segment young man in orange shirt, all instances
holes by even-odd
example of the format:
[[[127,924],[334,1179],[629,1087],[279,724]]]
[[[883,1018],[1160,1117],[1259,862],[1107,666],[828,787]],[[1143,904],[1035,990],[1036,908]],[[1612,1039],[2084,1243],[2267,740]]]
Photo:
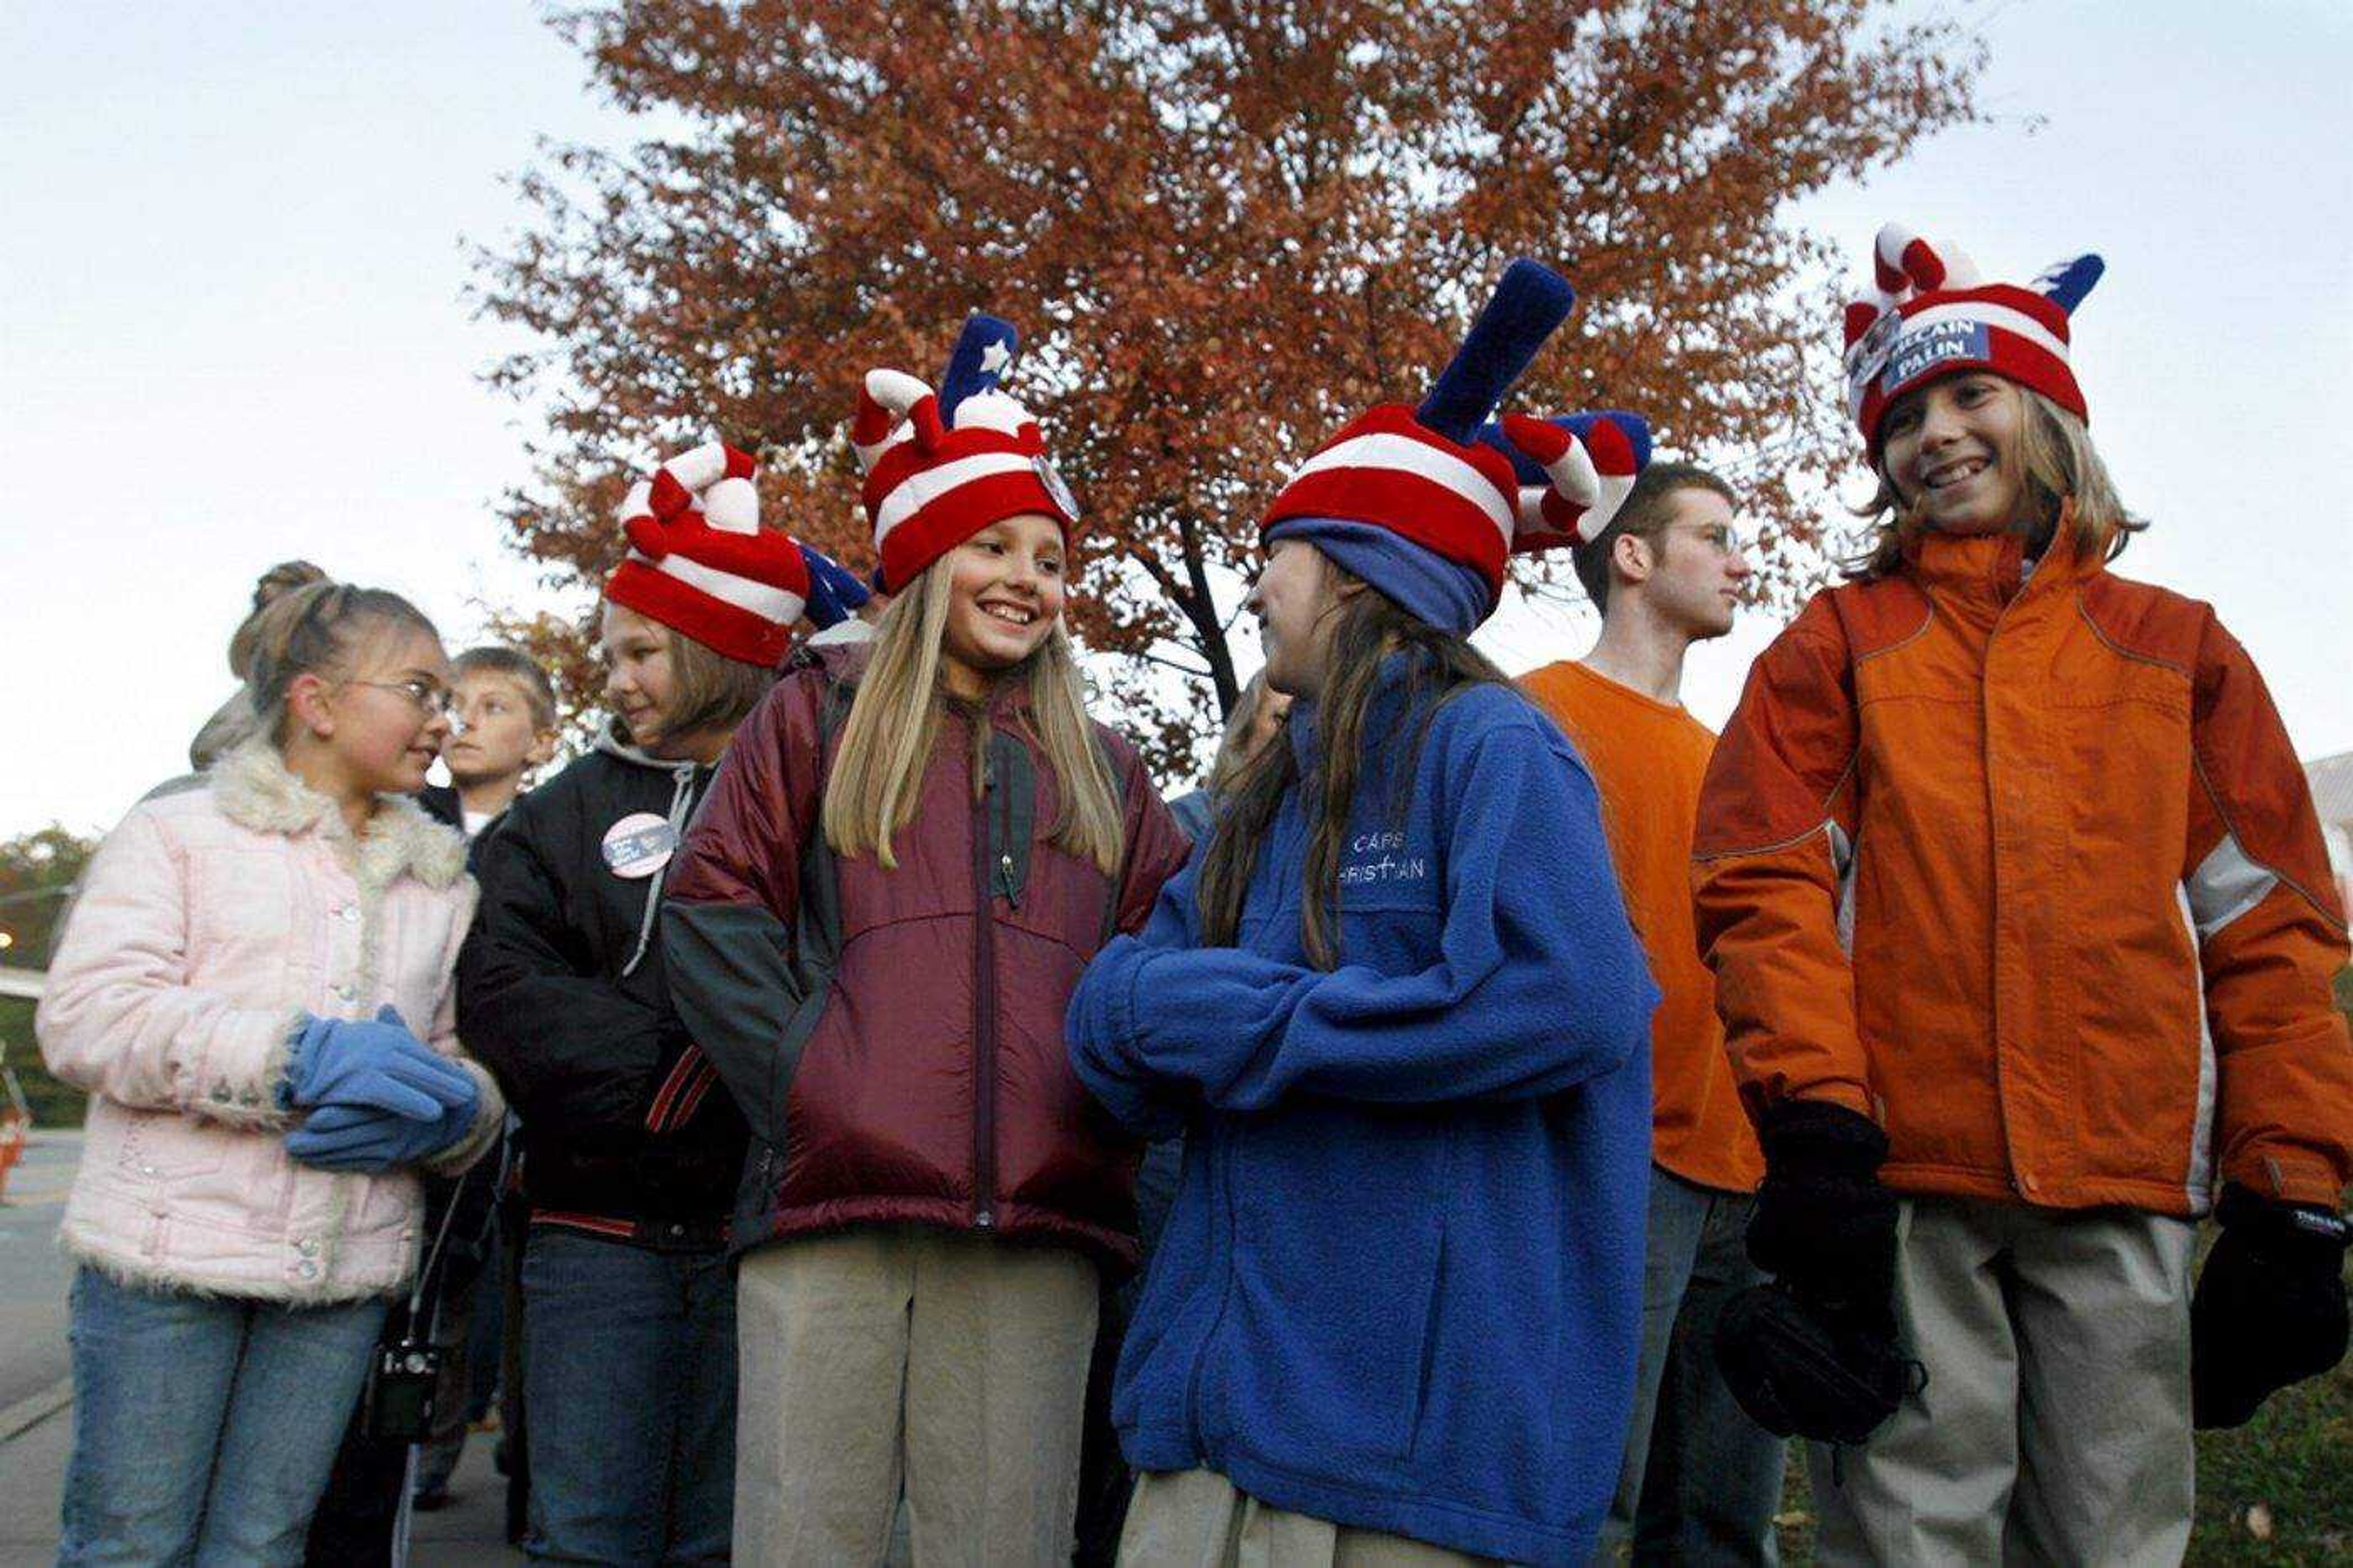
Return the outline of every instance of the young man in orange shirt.
[[[1687,872],[1700,787],[1715,739],[1678,700],[1688,647],[1728,632],[1748,567],[1733,538],[1735,496],[1722,479],[1689,464],[1652,463],[1607,531],[1574,552],[1577,573],[1603,615],[1602,634],[1585,659],[1540,668],[1520,682],[1578,746],[1595,774],[1622,890],[1664,998],[1652,1019],[1653,1135],[1642,1341],[1634,1411],[1617,1492],[1601,1539],[1601,1556],[1691,1563],[1771,1563],[1783,1448],[1738,1408],[1723,1384],[1711,1349],[1715,1315],[1728,1295],[1762,1279],[1745,1253],[1744,1236],[1763,1163],[1729,1070],[1711,975],[1698,957]]]

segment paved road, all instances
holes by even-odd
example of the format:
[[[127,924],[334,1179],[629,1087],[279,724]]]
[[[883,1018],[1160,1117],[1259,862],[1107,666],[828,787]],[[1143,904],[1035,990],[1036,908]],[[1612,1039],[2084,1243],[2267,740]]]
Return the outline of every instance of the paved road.
[[[9,1173],[0,1213],[0,1411],[7,1410],[64,1379],[69,1373],[65,1323],[66,1297],[72,1268],[53,1243],[66,1194],[79,1157],[81,1133],[42,1130],[35,1131],[23,1161]]]
[[[50,1396],[69,1376],[65,1304],[72,1268],[56,1247],[55,1233],[81,1145],[79,1132],[37,1131],[23,1163],[11,1173],[0,1215],[0,1411],[36,1420],[13,1435],[0,1429],[0,1568],[50,1562],[57,1547],[58,1501],[72,1437],[72,1407]],[[454,1485],[455,1507],[417,1519],[412,1560],[420,1568],[476,1568],[522,1563],[522,1555],[504,1547],[501,1532],[502,1484],[491,1470],[490,1439],[479,1436],[470,1441]]]

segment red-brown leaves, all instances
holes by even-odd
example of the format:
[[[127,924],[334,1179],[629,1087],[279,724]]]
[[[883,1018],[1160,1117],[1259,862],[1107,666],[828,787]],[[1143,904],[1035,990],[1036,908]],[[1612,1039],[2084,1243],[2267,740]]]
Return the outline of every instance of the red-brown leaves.
[[[1766,540],[1766,594],[1783,605],[1817,574],[1820,479],[1849,449],[1832,375],[1836,317],[1820,283],[1826,248],[1778,222],[1784,202],[1893,157],[1927,132],[1969,119],[1977,53],[1943,25],[1881,31],[1876,0],[1620,0],[1616,4],[1208,0],[762,1],[616,0],[561,18],[605,92],[651,119],[647,141],[618,153],[566,148],[517,185],[534,224],[508,251],[481,257],[481,308],[540,339],[490,378],[542,408],[541,486],[507,505],[518,545],[565,579],[596,581],[618,552],[607,500],[624,472],[712,432],[758,452],[768,514],[860,568],[870,564],[844,439],[858,375],[878,363],[934,374],[965,312],[982,306],[1020,326],[1026,348],[1014,379],[1087,512],[1075,621],[1091,648],[1123,658],[1098,672],[1163,763],[1179,757],[1240,686],[1226,637],[1262,506],[1289,464],[1368,402],[1418,399],[1504,260],[1533,254],[1569,275],[1582,302],[1514,399],[1535,413],[1610,405],[1648,414],[1666,447],[1739,471]]]

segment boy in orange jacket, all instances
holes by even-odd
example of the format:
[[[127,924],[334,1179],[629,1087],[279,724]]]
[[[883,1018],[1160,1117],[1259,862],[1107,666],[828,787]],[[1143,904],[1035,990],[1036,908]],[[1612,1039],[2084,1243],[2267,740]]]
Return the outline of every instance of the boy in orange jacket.
[[[2353,1168],[2353,1047],[2328,995],[2348,942],[2303,774],[2256,669],[2208,605],[2106,572],[2133,531],[2085,430],[2085,402],[2068,367],[2069,315],[2101,271],[2087,256],[2026,287],[1980,282],[1964,257],[1892,227],[1879,237],[1875,296],[1848,309],[1848,395],[1880,481],[1876,545],[1852,582],[1820,594],[1760,659],[1711,763],[1694,848],[1697,919],[1736,1070],[1767,1160],[1749,1249],[1833,1350],[1825,1363],[1870,1381],[1904,1355],[1926,1371],[1841,1467],[1814,1465],[1825,1560],[2178,1562],[2190,1527],[2193,1426],[2240,1424],[2271,1391],[2334,1365],[2347,1344],[2340,1196]],[[1787,1412],[1814,1394],[1757,1346],[1781,1321],[1769,1312],[1730,1323],[1719,1343],[1737,1388]],[[2211,1210],[2223,1226],[2188,1311],[2194,1221]],[[1816,1436],[1844,1424],[1793,1418]]]

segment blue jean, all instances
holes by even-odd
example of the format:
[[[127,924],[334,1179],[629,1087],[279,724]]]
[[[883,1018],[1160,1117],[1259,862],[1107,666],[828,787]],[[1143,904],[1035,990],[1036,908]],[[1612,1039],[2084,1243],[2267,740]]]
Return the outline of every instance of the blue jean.
[[[1778,1563],[1778,1546],[1771,1520],[1779,1506],[1785,1455],[1783,1443],[1746,1416],[1722,1379],[1712,1347],[1716,1321],[1728,1296],[1764,1279],[1747,1257],[1744,1239],[1754,1197],[1701,1187],[1653,1165],[1648,1212],[1642,1336],[1633,1412],[1618,1488],[1599,1539],[1599,1560],[1618,1561],[1630,1542],[1634,1561],[1697,1564]]]
[[[668,1254],[544,1226],[531,1229],[523,1260],[525,1396],[530,1420],[531,1528],[524,1548],[535,1560],[622,1564],[721,1563],[728,1561],[733,1506],[736,1384],[735,1296],[730,1264],[723,1253]]]
[[[294,1564],[302,1561],[305,1533],[362,1385],[388,1303],[382,1299],[301,1308],[252,1300],[185,1295],[131,1286],[83,1267],[71,1286],[69,1321],[76,1397],[73,1446],[63,1500],[59,1564]]]

